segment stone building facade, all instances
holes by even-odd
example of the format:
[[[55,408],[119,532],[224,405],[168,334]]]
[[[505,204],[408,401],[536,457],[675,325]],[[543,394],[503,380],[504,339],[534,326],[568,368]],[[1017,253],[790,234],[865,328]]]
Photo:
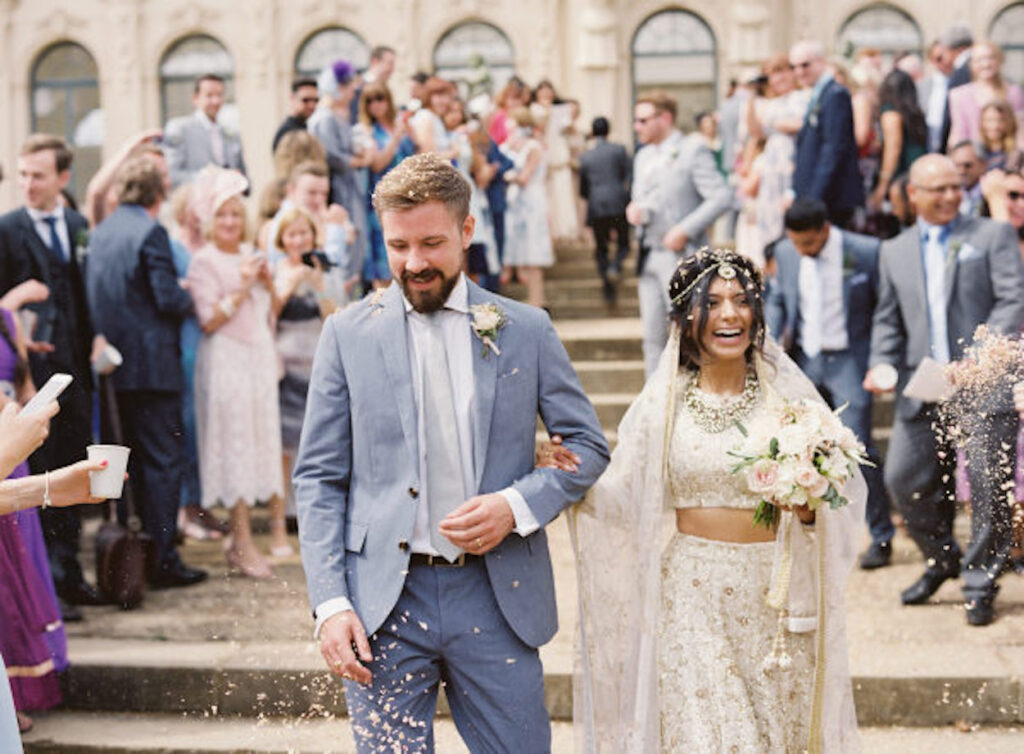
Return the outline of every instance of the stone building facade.
[[[1024,78],[1024,2],[1017,0],[905,0],[897,4],[848,0],[696,0],[678,4],[655,0],[253,0],[229,2],[205,0],[0,0],[0,160],[10,178],[0,186],[0,207],[12,207],[18,192],[12,175],[19,143],[34,129],[61,133],[74,142],[78,166],[73,187],[80,197],[89,174],[126,139],[187,110],[192,76],[211,69],[228,76],[230,106],[223,116],[240,131],[251,175],[257,187],[271,176],[270,141],[286,107],[289,81],[298,70],[313,70],[334,57],[349,56],[362,66],[372,45],[387,44],[398,50],[397,69],[390,83],[398,101],[406,99],[408,77],[416,70],[433,70],[462,81],[488,76],[494,87],[514,71],[531,84],[548,77],[560,92],[581,101],[584,122],[597,113],[611,116],[615,137],[628,139],[631,100],[637,90],[656,85],[677,91],[687,114],[715,105],[731,79],[801,36],[819,39],[835,54],[845,54],[866,43],[888,50],[923,49],[949,22],[967,22],[979,37],[990,36],[1006,46],[1009,77]]]

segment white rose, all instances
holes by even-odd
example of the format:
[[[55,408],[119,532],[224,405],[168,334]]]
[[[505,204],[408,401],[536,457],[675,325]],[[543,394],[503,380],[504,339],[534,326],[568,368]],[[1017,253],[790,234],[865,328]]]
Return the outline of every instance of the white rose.
[[[816,470],[814,466],[808,463],[802,463],[797,470],[795,478],[797,484],[801,487],[806,490],[809,496],[815,498],[820,498],[827,492],[829,485],[829,481]]]
[[[500,321],[500,314],[493,310],[484,309],[477,312],[474,318],[474,327],[480,332],[486,332],[494,330],[498,325]]]

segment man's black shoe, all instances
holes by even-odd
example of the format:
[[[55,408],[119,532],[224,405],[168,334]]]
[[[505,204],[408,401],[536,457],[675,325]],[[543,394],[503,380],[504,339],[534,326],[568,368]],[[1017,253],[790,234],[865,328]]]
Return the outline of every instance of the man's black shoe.
[[[187,567],[182,562],[172,568],[160,570],[149,577],[149,584],[152,589],[157,590],[194,585],[206,580],[208,576],[207,571]]]
[[[891,541],[884,541],[882,542],[873,542],[870,546],[861,556],[859,562],[860,568],[864,570],[871,570],[887,566],[891,563],[892,552]]]
[[[966,603],[966,615],[968,624],[974,626],[982,626],[990,624],[994,618],[994,601],[992,597],[979,598],[974,599]]]
[[[61,598],[57,596],[57,603],[63,624],[82,622],[84,618],[82,611],[76,606],[67,602]]]
[[[913,605],[924,604],[939,588],[947,579],[955,578],[959,575],[957,571],[936,570],[928,568],[924,573],[915,583],[902,592],[901,597],[903,605]]]
[[[73,586],[60,589],[60,596],[67,602],[74,605],[79,605],[94,606],[107,604],[107,602],[95,587],[84,581],[80,581]]]

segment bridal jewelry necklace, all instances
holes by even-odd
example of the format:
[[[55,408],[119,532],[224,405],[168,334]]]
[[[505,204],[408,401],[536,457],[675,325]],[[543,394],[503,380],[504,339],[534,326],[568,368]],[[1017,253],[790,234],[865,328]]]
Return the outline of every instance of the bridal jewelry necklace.
[[[725,398],[721,403],[712,403],[704,392],[697,387],[698,377],[694,377],[687,388],[683,398],[686,407],[695,424],[707,433],[714,434],[720,433],[747,416],[755,406],[760,396],[758,381],[754,370],[749,370],[746,375],[743,390],[738,396]]]

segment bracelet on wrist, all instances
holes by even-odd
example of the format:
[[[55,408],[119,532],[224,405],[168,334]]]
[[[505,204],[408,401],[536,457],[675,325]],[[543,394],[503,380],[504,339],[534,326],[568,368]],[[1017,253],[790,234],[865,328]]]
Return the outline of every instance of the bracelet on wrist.
[[[218,308],[225,317],[229,319],[234,315],[237,309],[236,303],[229,296],[221,299],[218,305]]]
[[[52,501],[50,494],[50,489],[49,472],[48,470],[44,472],[44,493],[41,507],[44,509],[51,507]]]

